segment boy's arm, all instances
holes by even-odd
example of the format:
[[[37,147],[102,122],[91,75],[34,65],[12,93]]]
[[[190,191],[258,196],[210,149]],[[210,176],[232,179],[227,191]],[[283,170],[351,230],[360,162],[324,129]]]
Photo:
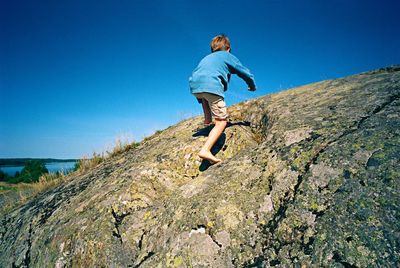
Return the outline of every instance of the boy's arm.
[[[237,75],[241,78],[246,82],[248,86],[250,91],[255,91],[256,89],[256,87],[254,77],[251,73],[249,69],[242,65],[240,61],[235,57],[233,57],[233,60],[231,64],[228,64],[229,68],[230,68],[230,72]]]

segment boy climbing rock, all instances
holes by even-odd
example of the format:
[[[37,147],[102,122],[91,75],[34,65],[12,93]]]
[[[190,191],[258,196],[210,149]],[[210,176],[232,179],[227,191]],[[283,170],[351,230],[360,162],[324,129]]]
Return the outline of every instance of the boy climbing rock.
[[[212,164],[222,162],[211,153],[211,149],[223,132],[227,124],[227,111],[226,104],[224,100],[224,93],[227,89],[231,74],[236,74],[246,82],[250,91],[256,91],[255,79],[248,69],[242,65],[236,57],[230,53],[231,49],[230,42],[227,36],[223,35],[218,35],[211,40],[211,51],[212,53],[203,58],[193,72],[189,80],[191,92],[202,105],[205,119],[204,124],[207,126],[212,123],[212,117],[215,121],[215,125],[211,131],[204,145],[198,154],[200,158],[208,160]]]

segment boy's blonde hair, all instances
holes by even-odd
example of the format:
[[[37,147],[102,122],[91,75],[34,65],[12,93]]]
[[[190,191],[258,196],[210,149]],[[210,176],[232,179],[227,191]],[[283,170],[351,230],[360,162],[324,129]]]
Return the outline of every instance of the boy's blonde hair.
[[[230,43],[229,39],[226,35],[222,34],[217,36],[216,36],[212,39],[211,44],[211,52],[220,51],[227,51],[229,48],[230,50]]]

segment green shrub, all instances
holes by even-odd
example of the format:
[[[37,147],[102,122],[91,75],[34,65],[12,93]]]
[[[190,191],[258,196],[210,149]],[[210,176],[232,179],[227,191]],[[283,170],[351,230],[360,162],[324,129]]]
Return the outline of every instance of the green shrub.
[[[20,174],[16,174],[16,176],[10,179],[9,178],[9,182],[13,183],[26,182],[24,183],[36,182],[38,181],[41,175],[48,173],[48,171],[43,161],[37,160],[29,160],[25,165]]]

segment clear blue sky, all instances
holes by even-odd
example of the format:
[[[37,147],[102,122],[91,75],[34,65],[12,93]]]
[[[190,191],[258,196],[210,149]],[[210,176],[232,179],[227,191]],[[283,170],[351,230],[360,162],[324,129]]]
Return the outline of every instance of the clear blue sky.
[[[188,78],[200,59],[209,53],[209,43],[213,36],[224,32],[231,38],[232,52],[255,74],[258,90],[254,93],[246,91],[246,84],[237,78],[231,81],[226,97],[228,105],[288,88],[326,79],[336,78],[400,62],[400,1],[337,0],[255,1],[154,0],[98,1],[81,0],[47,1],[0,1],[0,158],[15,157],[36,157],[77,158],[110,148],[117,137],[139,141],[156,130],[165,128],[186,118],[201,114],[201,108],[189,93]]]

